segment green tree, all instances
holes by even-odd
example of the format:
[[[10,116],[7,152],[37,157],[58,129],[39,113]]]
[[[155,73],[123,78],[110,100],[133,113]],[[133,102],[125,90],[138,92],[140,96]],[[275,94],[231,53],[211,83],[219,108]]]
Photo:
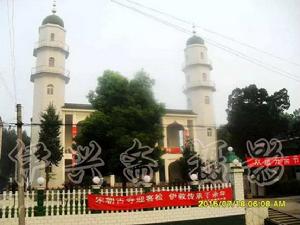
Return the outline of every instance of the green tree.
[[[159,161],[162,152],[159,148],[155,147],[159,141],[163,136],[162,132],[161,119],[164,113],[164,106],[156,102],[152,89],[154,82],[144,71],[138,72],[133,79],[129,80],[117,72],[106,70],[102,76],[98,78],[98,84],[95,91],[89,93],[88,99],[96,111],[93,113],[81,123],[80,131],[76,139],[77,144],[85,146],[92,140],[96,141],[102,148],[101,158],[105,161],[105,166],[100,168],[103,175],[114,174],[122,179],[123,185],[125,185],[126,180],[123,174],[123,165],[120,161],[120,154],[133,145],[133,141],[136,137],[144,146],[149,146],[155,149],[151,156],[154,159]]]
[[[289,118],[290,122],[290,135],[293,137],[300,137],[300,109],[295,110],[292,114],[286,116]]]
[[[41,114],[41,125],[39,135],[39,143],[43,143],[38,146],[38,149],[35,154],[40,161],[44,160],[46,155],[50,152],[50,157],[46,159],[48,163],[46,163],[45,171],[46,177],[46,187],[48,188],[49,181],[53,176],[51,170],[53,165],[57,166],[61,160],[63,155],[63,149],[60,143],[60,131],[61,121],[53,105],[50,104],[44,113]]]
[[[188,175],[192,172],[194,174],[198,174],[198,175],[200,179],[201,167],[201,160],[199,156],[197,156],[197,154],[194,148],[194,144],[192,139],[188,139],[182,148],[182,153],[183,155],[178,161],[180,165],[183,176],[183,179],[186,181],[190,181],[190,176]]]
[[[229,132],[229,136],[231,141],[231,145],[235,147],[240,157],[244,158],[246,153],[246,141],[249,140],[254,141],[260,138],[270,139],[275,137],[280,138],[286,136],[289,128],[289,121],[283,112],[288,109],[290,105],[288,93],[286,89],[282,89],[270,96],[265,89],[256,87],[256,85],[251,85],[242,89],[238,88],[234,89],[229,97],[227,113],[228,115],[228,121],[227,128]]]
[[[8,129],[4,128],[3,130],[2,143],[2,150],[0,162],[0,190],[6,186],[8,185],[9,176],[10,177],[14,177],[15,173],[15,166],[14,162],[10,159],[8,155],[16,148],[17,144],[17,135],[15,130],[13,129]],[[28,137],[27,132],[23,131],[22,137],[22,141],[23,141],[25,146],[29,146],[30,144],[30,137]]]

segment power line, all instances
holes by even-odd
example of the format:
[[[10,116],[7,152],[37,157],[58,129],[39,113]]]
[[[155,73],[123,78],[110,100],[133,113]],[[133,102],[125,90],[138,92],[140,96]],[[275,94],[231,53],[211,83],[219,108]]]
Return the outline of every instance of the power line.
[[[243,59],[256,65],[268,70],[279,74],[287,78],[291,79],[295,81],[300,82],[300,77],[280,69],[280,68],[265,63],[255,58],[247,56],[247,55],[237,50],[233,49],[229,47],[207,38],[209,44],[210,44],[227,52]],[[178,25],[176,25],[168,21],[166,21],[150,14],[144,12],[136,8],[127,5],[115,0],[111,0],[112,2],[117,4],[123,7],[127,8],[145,16],[155,20],[163,24],[173,28],[181,32],[188,34],[192,34],[192,32]]]
[[[190,125],[186,127],[189,128],[194,128],[196,127],[205,129],[207,128],[216,127],[216,125],[212,125],[214,124],[210,125]],[[59,126],[74,126],[78,127],[83,126],[79,123],[60,123]],[[22,126],[40,126],[43,124],[41,123],[23,123]],[[7,122],[3,122],[3,126],[15,126],[18,125],[14,122],[9,123]],[[161,127],[167,127],[172,124],[160,124]]]
[[[207,32],[221,37],[228,40],[244,46],[261,53],[280,60],[296,66],[300,67],[300,64],[290,61],[284,58],[273,54],[264,50],[258,48],[254,46],[244,42],[242,42],[234,38],[220,33],[204,27],[197,25],[190,21],[182,19],[178,17],[173,15],[142,4],[138,2],[131,0],[125,0],[128,2],[132,4],[134,4],[145,9],[150,10],[152,11],[160,14],[178,21],[189,25],[192,25],[201,29]]]
[[[11,1],[11,11],[10,8],[9,0],[7,0],[7,7],[8,13],[7,11],[8,27],[9,32],[10,50],[10,54],[11,58],[10,63],[10,68],[12,76],[13,82],[14,97],[15,103],[16,105],[17,99],[17,91],[16,84],[15,65],[15,38],[14,19],[14,0]]]
[[[6,81],[3,77],[1,71],[0,73],[0,79],[2,82],[1,83],[7,91],[7,92],[9,96],[12,100],[16,100],[14,98],[14,96],[11,92],[6,83]]]
[[[210,39],[206,38],[205,38],[209,44],[210,44],[223,50],[236,56],[254,64],[270,71],[273,72],[277,73],[287,78],[291,79],[295,81],[300,82],[300,77],[285,71],[280,69],[280,68],[274,66],[261,61],[253,57],[248,56],[245,54],[239,51],[233,49],[229,47],[218,43]]]

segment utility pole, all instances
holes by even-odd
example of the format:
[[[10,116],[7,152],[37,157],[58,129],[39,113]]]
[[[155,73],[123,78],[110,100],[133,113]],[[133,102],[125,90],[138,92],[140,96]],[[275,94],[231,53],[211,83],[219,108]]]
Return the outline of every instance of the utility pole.
[[[17,104],[17,125],[18,145],[18,151],[17,155],[18,161],[18,188],[18,204],[19,220],[19,225],[25,225],[25,213],[24,194],[24,175],[23,160],[24,152],[23,154],[24,149],[24,145],[22,139],[22,128],[23,124],[22,119],[22,111],[21,104]]]

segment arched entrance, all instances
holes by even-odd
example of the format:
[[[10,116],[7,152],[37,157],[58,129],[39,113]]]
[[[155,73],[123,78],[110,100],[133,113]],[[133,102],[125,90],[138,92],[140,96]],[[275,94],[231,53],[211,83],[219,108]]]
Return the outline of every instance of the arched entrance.
[[[176,122],[173,123],[167,126],[167,146],[170,147],[181,147],[179,146],[183,145],[183,137],[184,127]]]
[[[184,181],[182,172],[182,168],[181,168],[179,160],[177,160],[171,163],[170,164],[168,169],[169,171],[169,181],[170,183],[174,183],[183,182]]]

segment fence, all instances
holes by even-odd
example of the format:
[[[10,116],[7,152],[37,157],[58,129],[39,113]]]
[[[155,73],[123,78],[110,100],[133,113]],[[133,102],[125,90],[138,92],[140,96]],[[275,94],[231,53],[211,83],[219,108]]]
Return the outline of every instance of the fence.
[[[94,213],[87,208],[87,195],[92,193],[92,189],[81,189],[75,190],[46,190],[44,196],[45,215],[48,216],[73,215],[81,215],[90,214]],[[18,201],[18,192],[13,193],[4,191],[0,196],[0,218],[13,218],[17,217]],[[112,196],[126,196],[145,193],[144,192],[143,188],[127,188],[124,190],[120,188],[102,188],[98,194]],[[34,211],[37,206],[37,191],[27,191],[25,194],[25,211],[26,217],[34,217]],[[191,186],[173,186],[171,187],[153,187],[151,191],[153,192],[168,191],[180,191],[187,192],[191,191]],[[224,184],[210,185],[198,185],[198,191],[204,191],[219,190],[224,188],[231,187],[231,183],[222,183]],[[191,206],[178,206],[174,207],[161,207],[150,209],[153,210],[160,210],[182,208],[191,208]],[[143,208],[138,210],[112,211],[97,211],[97,213],[133,212],[143,211]]]

